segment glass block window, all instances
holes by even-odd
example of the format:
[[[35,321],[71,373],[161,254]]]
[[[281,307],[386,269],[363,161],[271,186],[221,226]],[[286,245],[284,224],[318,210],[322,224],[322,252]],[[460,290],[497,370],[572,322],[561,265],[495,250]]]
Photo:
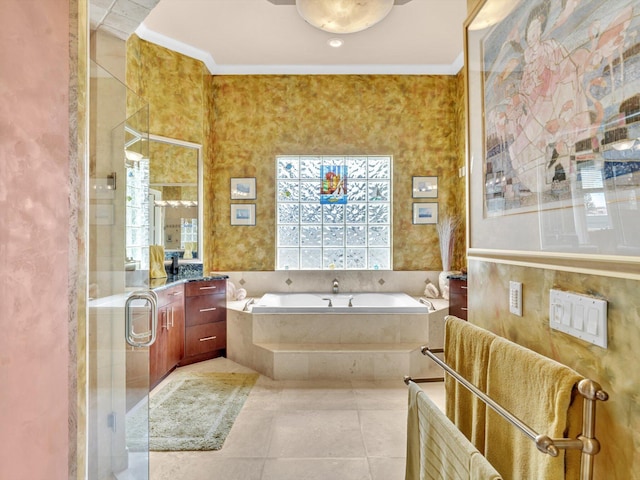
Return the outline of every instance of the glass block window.
[[[392,270],[391,260],[392,230],[392,157],[386,156],[276,156],[277,253],[276,270]]]

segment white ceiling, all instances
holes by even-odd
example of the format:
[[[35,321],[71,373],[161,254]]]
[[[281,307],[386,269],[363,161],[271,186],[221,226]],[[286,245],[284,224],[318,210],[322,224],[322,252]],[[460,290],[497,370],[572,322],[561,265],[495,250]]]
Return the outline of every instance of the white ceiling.
[[[411,0],[406,3],[397,2],[384,20],[367,30],[353,34],[337,35],[321,31],[307,24],[298,14],[292,0],[159,0],[135,31],[141,38],[203,61],[213,74],[456,74],[462,66],[462,25],[466,16],[467,0]],[[341,37],[345,44],[338,49],[328,46],[327,39]]]

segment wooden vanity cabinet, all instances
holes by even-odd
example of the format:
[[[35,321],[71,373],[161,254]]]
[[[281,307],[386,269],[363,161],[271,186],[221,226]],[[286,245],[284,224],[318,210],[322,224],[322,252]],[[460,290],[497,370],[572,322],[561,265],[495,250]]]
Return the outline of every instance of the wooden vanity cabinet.
[[[158,296],[158,320],[156,341],[151,345],[149,354],[150,370],[150,388],[154,387],[179,364],[184,354],[185,319],[184,284],[178,284],[156,292]]]
[[[449,314],[465,320],[467,320],[467,282],[466,277],[449,277]]]
[[[184,356],[180,364],[184,365],[226,355],[226,279],[192,281],[185,284],[185,304],[186,314],[185,347]]]

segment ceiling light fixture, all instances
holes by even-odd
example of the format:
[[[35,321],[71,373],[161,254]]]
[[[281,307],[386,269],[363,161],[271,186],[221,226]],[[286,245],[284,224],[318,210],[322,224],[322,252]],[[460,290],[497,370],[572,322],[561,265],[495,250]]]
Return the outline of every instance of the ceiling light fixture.
[[[515,7],[516,3],[511,0],[497,0],[492,2],[487,2],[475,17],[469,26],[469,30],[482,30],[496,24],[504,19]]]
[[[334,48],[338,48],[342,46],[344,43],[344,41],[342,39],[338,38],[332,38],[327,41],[327,43],[328,45]]]
[[[303,19],[313,26],[327,32],[344,34],[362,31],[378,23],[389,14],[394,4],[394,0],[361,0],[357,1],[349,0],[296,0],[296,8]]]

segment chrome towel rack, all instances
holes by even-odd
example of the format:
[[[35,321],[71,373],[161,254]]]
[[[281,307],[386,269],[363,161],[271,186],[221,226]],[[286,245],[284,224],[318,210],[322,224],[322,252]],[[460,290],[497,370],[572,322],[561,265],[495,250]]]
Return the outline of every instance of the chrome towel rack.
[[[434,354],[445,351],[441,349],[430,349],[426,346],[421,346],[421,352],[435,362],[458,382],[475,395],[502,417],[521,431],[536,444],[537,449],[541,452],[554,457],[558,456],[560,449],[571,450],[578,450],[582,452],[581,459],[580,480],[591,480],[593,476],[593,463],[594,457],[600,450],[600,444],[595,435],[595,413],[597,400],[606,401],[609,397],[597,382],[589,379],[583,379],[578,384],[578,392],[584,397],[582,421],[582,434],[575,439],[567,438],[551,438],[546,435],[538,433],[467,380],[445,362]],[[405,375],[404,382],[408,385],[410,381],[417,383],[436,381],[435,379],[414,379]]]

